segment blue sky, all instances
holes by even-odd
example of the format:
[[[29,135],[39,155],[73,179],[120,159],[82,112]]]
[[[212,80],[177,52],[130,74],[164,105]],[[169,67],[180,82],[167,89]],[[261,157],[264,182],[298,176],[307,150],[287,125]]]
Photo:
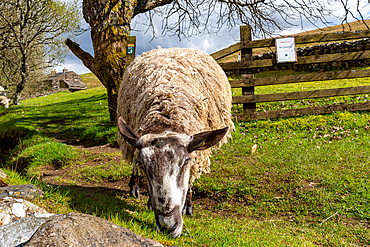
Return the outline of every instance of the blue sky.
[[[136,55],[140,55],[144,52],[157,48],[159,46],[163,48],[176,47],[189,47],[198,49],[210,54],[227,47],[239,41],[239,27],[229,30],[223,29],[217,34],[206,34],[194,36],[187,39],[184,38],[180,40],[176,37],[163,36],[152,39],[152,35],[151,31],[145,32],[145,27],[137,24],[131,34],[132,35],[137,37]],[[67,57],[65,63],[55,67],[58,72],[65,68],[71,71],[74,71],[79,74],[89,73],[90,71],[84,66],[80,60],[71,53]],[[93,49],[89,31],[77,37],[77,41],[82,49],[93,55]],[[315,29],[317,28],[308,22],[303,22],[303,28],[298,24],[297,26],[284,31],[279,35],[286,35],[294,33],[298,33]],[[328,18],[332,25],[340,24],[337,19],[330,17]],[[156,32],[160,32],[160,20],[156,20],[155,25],[159,31]],[[135,17],[134,21],[138,22],[142,22],[143,16]],[[340,8],[334,14],[338,16],[342,15]],[[369,6],[364,10],[364,13],[370,13]],[[323,24],[317,23],[318,27],[326,27]],[[87,28],[88,24],[84,22],[84,26]]]

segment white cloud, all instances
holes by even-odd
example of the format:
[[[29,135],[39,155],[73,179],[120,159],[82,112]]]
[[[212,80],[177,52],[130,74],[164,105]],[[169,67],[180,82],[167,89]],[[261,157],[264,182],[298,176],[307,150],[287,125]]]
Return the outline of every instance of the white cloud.
[[[92,72],[84,66],[82,62],[77,62],[71,63],[71,62],[67,60],[66,63],[60,65],[53,68],[58,72],[62,72],[64,68],[65,69],[68,69],[68,71],[73,71],[78,74],[83,74]]]

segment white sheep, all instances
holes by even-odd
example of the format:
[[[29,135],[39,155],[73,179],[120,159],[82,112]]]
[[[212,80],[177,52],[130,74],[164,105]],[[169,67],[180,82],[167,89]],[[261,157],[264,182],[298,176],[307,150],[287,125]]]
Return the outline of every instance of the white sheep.
[[[10,99],[7,99],[5,90],[4,89],[1,85],[0,87],[0,105],[4,108],[8,108],[9,106]]]
[[[137,174],[138,170],[144,171],[148,181],[150,197],[148,204],[155,212],[157,227],[166,229],[175,237],[180,236],[182,229],[182,222],[181,211],[192,215],[191,196],[191,186],[195,179],[199,178],[202,174],[210,172],[210,155],[212,151],[221,147],[230,138],[234,125],[231,119],[231,87],[225,74],[213,58],[203,52],[194,49],[173,48],[169,49],[159,49],[147,52],[136,58],[129,66],[126,71],[119,91],[117,112],[120,117],[118,121],[119,130],[118,141],[124,158],[135,165],[130,184],[132,194],[139,198],[139,192]]]

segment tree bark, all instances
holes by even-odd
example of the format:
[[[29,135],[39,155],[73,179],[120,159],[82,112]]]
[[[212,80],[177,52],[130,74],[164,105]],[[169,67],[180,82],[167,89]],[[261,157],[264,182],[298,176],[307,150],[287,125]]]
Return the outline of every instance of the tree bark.
[[[127,38],[129,35],[129,31],[128,33],[120,34],[115,35],[115,32],[111,29],[105,29],[107,30],[92,31],[91,33],[94,46],[95,56],[95,65],[99,75],[98,79],[99,78],[105,86],[107,90],[108,102],[110,118],[111,122],[116,122],[117,118],[116,110],[117,110],[118,93],[125,69],[125,65]]]
[[[25,52],[22,54],[21,65],[21,82],[17,84],[16,90],[13,96],[13,104],[15,105],[19,105],[20,103],[21,93],[25,87],[25,86],[27,83],[29,75],[29,71],[27,58]]]
[[[83,5],[83,10],[84,18],[89,24],[91,28],[91,35],[94,51],[94,57],[83,51],[78,47],[69,45],[69,47],[99,79],[104,86],[106,87],[107,91],[110,120],[115,123],[117,116],[116,112],[119,87],[122,80],[125,68],[125,64],[127,40],[130,32],[130,23],[133,16],[134,1],[112,0],[84,0]],[[72,42],[67,41],[67,45]]]

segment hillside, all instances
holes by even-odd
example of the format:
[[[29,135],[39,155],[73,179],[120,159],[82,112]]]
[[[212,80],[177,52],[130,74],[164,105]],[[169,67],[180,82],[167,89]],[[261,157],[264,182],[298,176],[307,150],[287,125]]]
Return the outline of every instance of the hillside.
[[[96,76],[96,75],[90,72],[91,73],[80,74],[82,81],[88,88],[92,88],[100,86],[102,86],[102,84]]]
[[[367,30],[370,29],[370,20],[365,20],[364,22],[362,21],[356,21],[348,23],[341,25],[336,25],[314,30],[303,32],[295,35],[315,34],[318,33],[338,32],[345,31]]]

